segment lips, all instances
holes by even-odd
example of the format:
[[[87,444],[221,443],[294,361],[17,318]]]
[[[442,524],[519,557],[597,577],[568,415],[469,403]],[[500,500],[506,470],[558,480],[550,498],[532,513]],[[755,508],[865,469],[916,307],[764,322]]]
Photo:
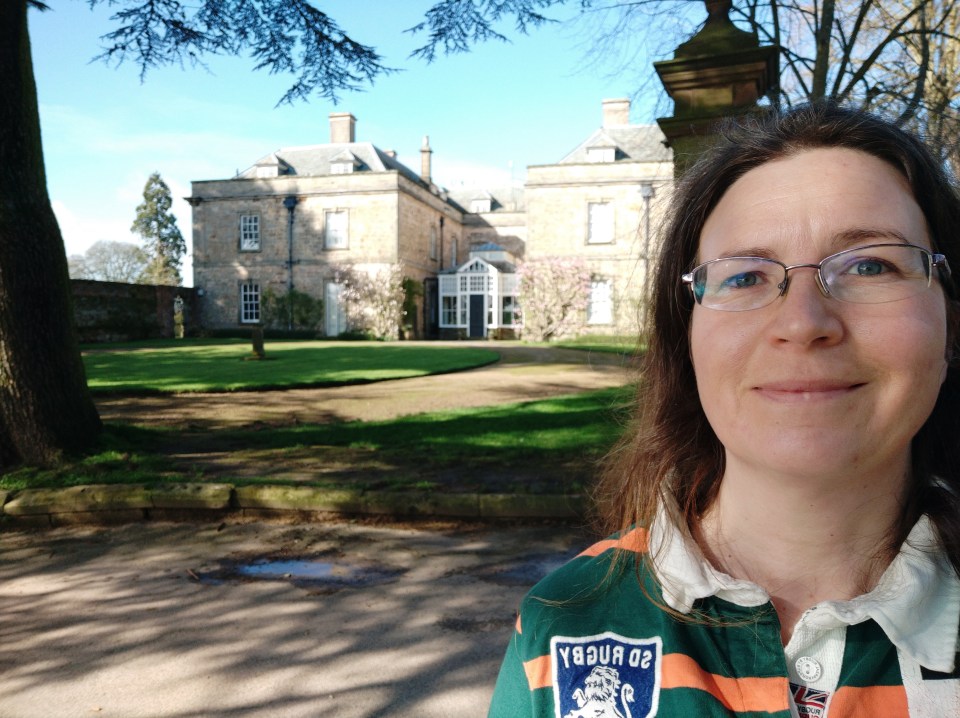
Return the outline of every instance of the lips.
[[[756,386],[752,389],[765,397],[776,401],[793,402],[804,402],[828,400],[848,396],[866,384],[862,382],[841,380],[828,379],[824,380],[798,380],[766,382]]]

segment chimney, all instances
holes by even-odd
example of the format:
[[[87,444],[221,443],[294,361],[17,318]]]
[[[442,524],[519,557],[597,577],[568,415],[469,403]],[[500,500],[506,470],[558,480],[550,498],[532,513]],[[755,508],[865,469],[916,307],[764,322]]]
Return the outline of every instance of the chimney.
[[[431,160],[432,150],[430,149],[428,136],[424,136],[420,152],[421,152],[421,171],[420,176],[427,184],[431,184]]]
[[[356,118],[350,113],[330,113],[329,117],[330,125],[330,142],[335,144],[338,143],[355,143],[355,128]]]
[[[603,128],[622,126],[626,126],[630,124],[629,117],[630,106],[631,102],[629,98],[621,98],[617,99],[607,99],[602,101],[603,115]]]

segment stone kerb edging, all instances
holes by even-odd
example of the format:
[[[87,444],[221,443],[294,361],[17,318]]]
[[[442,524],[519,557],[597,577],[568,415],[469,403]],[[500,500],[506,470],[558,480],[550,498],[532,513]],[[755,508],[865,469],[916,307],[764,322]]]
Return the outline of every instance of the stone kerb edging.
[[[582,516],[585,500],[580,495],[449,494],[422,491],[396,492],[280,486],[235,486],[222,483],[183,483],[155,487],[143,485],[89,485],[58,489],[28,489],[12,492],[0,491],[0,517],[6,523],[16,525],[49,526],[80,523],[133,522],[175,514],[189,516],[190,512],[217,512],[256,516],[287,512],[302,514],[336,514],[483,519],[516,518],[545,518],[564,519]]]

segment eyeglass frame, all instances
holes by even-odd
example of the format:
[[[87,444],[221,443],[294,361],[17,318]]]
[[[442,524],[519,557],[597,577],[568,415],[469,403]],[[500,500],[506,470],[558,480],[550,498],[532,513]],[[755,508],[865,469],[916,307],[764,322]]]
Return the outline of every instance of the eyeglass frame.
[[[946,290],[946,282],[951,276],[951,270],[945,255],[914,244],[894,242],[885,242],[853,247],[826,256],[818,263],[803,263],[788,265],[778,260],[767,257],[749,256],[737,256],[721,257],[706,261],[694,267],[688,272],[681,275],[681,281],[688,286],[696,304],[703,306],[702,297],[698,299],[694,286],[694,276],[699,269],[714,263],[733,260],[760,260],[781,266],[784,270],[784,279],[777,285],[779,292],[766,303],[743,309],[724,309],[720,307],[708,305],[704,308],[720,311],[749,311],[769,306],[778,298],[784,296],[789,287],[790,281],[789,272],[794,269],[803,268],[816,269],[816,285],[825,297],[848,303],[862,303],[869,304],[875,302],[855,302],[840,298],[830,292],[822,273],[822,265],[838,256],[851,252],[887,246],[910,248],[921,251],[927,258],[928,266],[927,289],[931,285],[934,267],[938,270],[941,282]]]

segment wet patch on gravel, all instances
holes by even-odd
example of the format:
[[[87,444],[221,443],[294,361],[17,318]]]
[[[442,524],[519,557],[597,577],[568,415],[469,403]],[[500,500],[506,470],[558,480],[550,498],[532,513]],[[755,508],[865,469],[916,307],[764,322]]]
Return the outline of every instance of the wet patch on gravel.
[[[209,571],[191,573],[201,584],[218,585],[231,582],[278,581],[286,582],[299,588],[310,589],[312,594],[324,594],[346,589],[364,588],[391,582],[403,574],[407,570],[366,561],[351,560],[326,553],[307,556],[267,556],[252,558],[221,560],[218,568]]]

